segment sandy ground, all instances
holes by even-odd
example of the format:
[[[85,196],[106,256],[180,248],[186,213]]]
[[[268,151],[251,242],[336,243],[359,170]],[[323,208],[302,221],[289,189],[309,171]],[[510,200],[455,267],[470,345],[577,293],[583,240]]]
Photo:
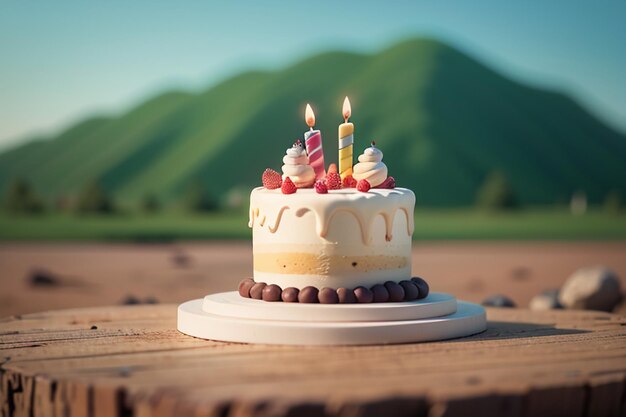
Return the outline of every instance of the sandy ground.
[[[239,280],[251,274],[252,256],[250,243],[213,242],[154,245],[107,244],[91,244],[0,244],[0,316],[64,308],[121,304],[130,296],[142,301],[152,299],[162,303],[177,302],[200,297],[208,293],[235,289]],[[479,302],[489,295],[500,293],[508,295],[520,306],[526,306],[532,296],[546,289],[558,288],[574,270],[580,267],[601,264],[614,268],[626,286],[626,242],[577,242],[573,243],[535,242],[430,242],[414,244],[413,273],[429,280],[432,290],[456,294],[458,298]],[[45,270],[57,277],[57,285],[32,285],[30,278],[35,270]]]

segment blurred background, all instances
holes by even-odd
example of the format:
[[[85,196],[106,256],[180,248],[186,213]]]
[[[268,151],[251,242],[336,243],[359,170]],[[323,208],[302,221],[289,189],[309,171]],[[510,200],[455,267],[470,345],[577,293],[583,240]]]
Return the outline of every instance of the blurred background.
[[[231,288],[253,271],[247,219],[248,196],[267,166],[280,171],[283,152],[308,129],[304,121],[304,104],[312,103],[323,138],[326,163],[337,161],[337,126],[342,122],[341,105],[346,94],[352,102],[356,155],[375,139],[398,186],[411,188],[417,195],[414,272],[430,280],[433,287],[476,302],[499,292],[524,308],[537,293],[558,289],[577,268],[600,264],[620,277],[626,276],[626,57],[624,53],[626,4],[616,0],[597,5],[582,1],[540,3],[485,1],[463,4],[436,2],[398,2],[393,6],[366,1],[299,3],[234,1],[218,5],[202,2],[122,2],[92,3],[65,1],[52,4],[14,3],[0,5],[0,288],[0,316],[57,308],[113,304],[176,302]]]

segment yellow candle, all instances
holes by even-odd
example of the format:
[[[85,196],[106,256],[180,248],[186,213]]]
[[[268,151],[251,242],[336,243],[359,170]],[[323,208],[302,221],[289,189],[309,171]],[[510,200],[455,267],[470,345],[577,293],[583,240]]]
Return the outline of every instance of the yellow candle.
[[[353,160],[354,124],[347,122],[351,115],[351,106],[348,97],[345,97],[343,105],[343,111],[344,123],[339,125],[338,133],[339,163],[339,172],[342,179],[352,174]]]

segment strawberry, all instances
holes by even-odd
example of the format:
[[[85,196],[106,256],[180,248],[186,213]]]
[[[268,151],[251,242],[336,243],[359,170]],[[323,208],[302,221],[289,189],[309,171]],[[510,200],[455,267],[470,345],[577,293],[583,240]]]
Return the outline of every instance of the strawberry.
[[[283,194],[291,194],[296,193],[297,189],[297,188],[294,183],[293,183],[289,177],[286,177],[284,181],[282,183],[281,190]]]
[[[282,183],[282,179],[281,175],[277,172],[269,168],[267,168],[262,175],[262,182],[264,187],[268,189],[276,189],[281,187]]]
[[[389,176],[385,181],[376,187],[376,188],[385,189],[391,189],[395,188],[395,180],[393,177]]]
[[[370,184],[367,180],[363,179],[358,182],[357,187],[358,191],[363,192],[367,192],[371,189]]]
[[[331,163],[328,168],[327,174],[330,173],[338,173],[338,169],[336,164],[335,163]]]
[[[352,175],[347,175],[343,180],[343,188],[356,188],[357,185],[357,181],[354,179]]]
[[[331,172],[327,174],[326,181],[327,188],[330,190],[337,190],[342,188],[342,183],[340,175],[336,172]]]
[[[315,182],[315,189],[318,194],[326,194],[328,193],[328,189],[326,184],[324,180],[319,180]]]

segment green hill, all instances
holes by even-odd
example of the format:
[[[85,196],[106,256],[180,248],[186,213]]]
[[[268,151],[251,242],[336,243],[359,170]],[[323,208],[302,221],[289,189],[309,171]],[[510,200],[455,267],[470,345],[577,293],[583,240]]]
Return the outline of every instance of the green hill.
[[[194,181],[202,180],[216,196],[234,187],[259,185],[261,173],[266,166],[279,170],[284,150],[307,129],[302,116],[305,102],[313,103],[323,135],[326,163],[337,160],[337,127],[341,120],[341,104],[345,94],[351,97],[355,127],[355,152],[360,153],[374,138],[384,153],[385,161],[398,184],[414,189],[419,205],[452,206],[473,204],[478,187],[489,173],[498,169],[506,175],[519,201],[531,204],[550,204],[568,199],[575,190],[585,190],[591,202],[600,202],[609,191],[617,189],[626,195],[626,136],[607,127],[566,96],[529,87],[510,80],[455,49],[433,40],[406,41],[372,56],[337,52],[319,55],[277,72],[252,72],[241,74],[199,94],[172,92],[155,97],[118,118],[89,118],[53,138],[31,142],[0,154],[0,192],[12,178],[27,178],[46,199],[74,195],[86,181],[98,178],[119,199],[133,204],[149,192],[173,201]]]

